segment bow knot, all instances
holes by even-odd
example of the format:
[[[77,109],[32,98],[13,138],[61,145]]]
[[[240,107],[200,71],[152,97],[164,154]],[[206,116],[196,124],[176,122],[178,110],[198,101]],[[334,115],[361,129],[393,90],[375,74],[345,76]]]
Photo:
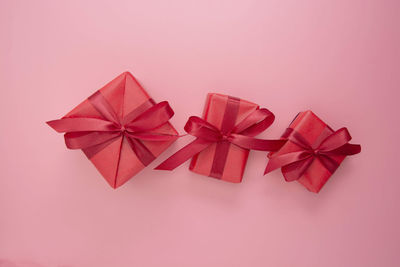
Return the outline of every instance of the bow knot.
[[[311,151],[312,155],[314,156],[318,156],[322,153],[324,152],[318,149],[315,149]]]
[[[232,140],[232,136],[229,132],[228,134],[221,134],[221,141],[231,141]]]

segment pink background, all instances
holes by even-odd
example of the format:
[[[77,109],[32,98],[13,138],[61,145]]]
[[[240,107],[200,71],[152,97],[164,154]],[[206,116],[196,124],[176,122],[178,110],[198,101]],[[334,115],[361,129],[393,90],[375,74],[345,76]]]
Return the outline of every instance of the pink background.
[[[64,1],[4,1],[0,2],[0,104],[1,120],[0,143],[0,266],[57,266],[61,267],[100,266],[279,266],[399,266],[400,218],[399,210],[400,180],[398,173],[399,126],[398,113],[400,72],[399,1],[319,1],[143,1]],[[309,192],[297,183],[285,183],[279,171],[262,176],[267,161],[265,152],[251,152],[243,184],[231,184],[188,172],[188,162],[172,172],[152,171],[153,167],[189,141],[190,137],[182,138],[148,168],[118,190],[112,190],[81,152],[66,150],[61,136],[45,125],[45,121],[60,117],[96,90],[125,70],[130,70],[157,101],[168,100],[177,113],[172,122],[181,133],[188,115],[201,115],[207,91],[225,93],[256,102],[274,112],[278,120],[261,136],[272,138],[279,136],[299,110],[311,109],[335,129],[346,125],[354,137],[353,142],[363,144],[363,153],[347,159],[318,195]]]

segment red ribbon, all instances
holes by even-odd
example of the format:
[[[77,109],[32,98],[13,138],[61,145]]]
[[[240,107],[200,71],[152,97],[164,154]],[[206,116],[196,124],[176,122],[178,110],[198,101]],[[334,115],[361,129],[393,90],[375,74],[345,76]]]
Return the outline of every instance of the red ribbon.
[[[291,152],[276,156],[272,156],[269,161],[264,174],[268,173],[279,168],[286,168],[291,171],[285,172],[285,179],[288,181],[293,181],[299,179],[305,172],[315,159],[319,160],[329,172],[333,174],[340,164],[332,157],[337,156],[345,156],[357,154],[361,152],[361,146],[357,144],[349,144],[351,137],[347,129],[348,128],[342,128],[331,134],[321,141],[319,145],[312,145],[298,132],[289,127],[284,134],[286,139],[298,145],[301,149],[300,151]]]
[[[151,99],[150,99],[127,115],[121,120],[110,104],[99,91],[98,91],[88,98],[88,100],[104,119],[85,117],[68,117],[47,122],[50,127],[61,133],[65,132],[64,136],[66,145],[70,149],[82,149],[89,158],[90,158],[109,144],[117,140],[119,137],[126,138],[131,148],[135,153],[140,161],[146,166],[156,158],[152,153],[141,141],[170,141],[175,140],[178,136],[172,135],[155,133],[151,131],[166,123],[175,114],[166,100],[157,104]]]
[[[268,109],[258,109],[253,112],[247,117],[235,126],[235,125],[223,131],[201,118],[194,116],[190,117],[184,128],[187,133],[196,137],[194,141],[185,146],[155,168],[159,170],[172,170],[202,151],[212,144],[231,143],[245,149],[261,150],[262,151],[276,151],[280,149],[285,142],[285,140],[269,140],[257,139],[252,137],[262,132],[270,126],[274,120],[274,115]],[[225,160],[214,161],[222,171],[225,164]],[[221,172],[217,175],[220,176]]]

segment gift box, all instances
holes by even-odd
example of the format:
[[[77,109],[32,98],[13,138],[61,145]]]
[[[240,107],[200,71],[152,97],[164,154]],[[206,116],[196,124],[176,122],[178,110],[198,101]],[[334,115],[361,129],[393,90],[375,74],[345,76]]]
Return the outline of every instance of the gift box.
[[[77,106],[61,119],[48,122],[50,126],[59,132],[65,132],[65,141],[68,148],[73,149],[81,149],[102,175],[112,188],[118,188],[143,169],[175,141],[178,133],[168,121],[173,113],[167,102],[156,103],[129,72],[124,72]]]
[[[196,173],[230,182],[237,183],[242,181],[243,175],[250,149],[267,151],[276,150],[283,144],[281,140],[265,140],[253,138],[270,126],[274,120],[274,115],[266,109],[260,109],[259,105],[245,100],[230,96],[213,93],[209,93],[205,105],[202,118],[196,117],[190,117],[185,127],[186,132],[198,138],[159,165],[156,169],[167,170],[171,170],[192,157],[189,169]]]
[[[231,182],[237,183],[241,183],[249,152],[249,150],[240,147],[227,142],[222,142],[218,143],[214,143],[192,158],[189,169],[196,173]],[[207,98],[203,113],[203,119],[215,126],[223,132],[231,128],[246,117],[252,112],[259,108],[259,105],[248,101],[220,94],[210,93]],[[230,119],[228,115],[231,111],[235,113]],[[224,164],[219,164],[219,162],[224,162]]]
[[[269,152],[269,161],[266,169],[266,173],[281,167],[281,171],[286,181],[292,181],[296,180],[310,191],[318,193],[334,172],[345,158],[346,156],[356,154],[361,151],[360,145],[349,144],[351,137],[347,129],[343,128],[335,131],[313,113],[311,110],[300,112],[295,118],[282,136],[282,140],[288,141],[276,152]]]

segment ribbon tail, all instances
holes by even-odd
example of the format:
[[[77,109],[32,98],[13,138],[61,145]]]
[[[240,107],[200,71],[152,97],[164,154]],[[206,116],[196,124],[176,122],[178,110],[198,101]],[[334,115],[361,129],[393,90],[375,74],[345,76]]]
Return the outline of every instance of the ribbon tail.
[[[228,139],[234,144],[246,149],[252,150],[267,151],[278,151],[286,142],[286,140],[267,140],[255,138],[238,134],[231,134],[232,138]]]
[[[113,131],[117,130],[114,123],[102,119],[94,118],[61,118],[63,119],[48,121],[46,122],[49,126],[59,133],[68,132],[75,132],[96,131],[100,131],[104,132]]]
[[[178,151],[163,162],[154,169],[161,170],[172,170],[174,169],[188,160],[206,148],[211,144],[213,143],[213,142],[198,138],[197,139],[187,145]]]
[[[331,156],[334,155],[338,155],[347,156],[356,154],[360,153],[361,149],[361,146],[357,144],[348,144],[348,143],[338,148],[331,151],[321,153],[318,158],[328,171],[332,174],[335,172],[339,165]]]
[[[67,132],[64,136],[66,146],[70,149],[84,149],[97,145],[101,144],[120,136],[120,132]]]
[[[315,159],[315,157],[309,157],[302,160],[291,163],[282,167],[282,172],[285,179],[285,181],[290,182],[300,179],[300,177],[304,175],[304,174],[313,162]]]
[[[326,153],[327,154],[332,154],[347,155],[353,155],[357,154],[361,152],[361,146],[358,144],[348,144],[348,143],[336,149]]]
[[[277,156],[272,157],[269,161],[265,170],[264,175],[274,170],[282,167],[308,158],[311,157],[310,153],[302,151],[296,151],[298,152],[293,152]]]

